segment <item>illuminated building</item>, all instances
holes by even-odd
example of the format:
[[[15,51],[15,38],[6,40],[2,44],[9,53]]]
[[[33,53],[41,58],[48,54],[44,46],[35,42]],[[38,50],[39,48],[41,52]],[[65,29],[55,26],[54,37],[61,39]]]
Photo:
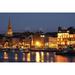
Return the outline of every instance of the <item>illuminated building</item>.
[[[12,25],[10,20],[10,16],[9,18],[8,27],[8,29],[6,34],[8,37],[13,36]]]
[[[54,48],[58,48],[57,41],[57,32],[50,32],[46,33],[46,35],[45,40],[46,38],[45,44],[45,48]],[[46,47],[46,46],[47,46],[48,47]]]
[[[59,28],[58,28],[57,41],[58,41],[57,45],[58,43],[58,48],[67,48],[69,46],[73,46],[74,48],[75,44],[75,35],[74,31],[71,31],[74,29],[69,30],[71,29],[65,29],[67,28],[63,29],[61,27]]]
[[[43,33],[43,35],[39,33],[35,33],[32,38],[31,45],[32,47],[37,48],[44,48],[45,46],[45,35]]]
[[[71,42],[69,42],[72,47],[75,47],[75,34],[70,34],[70,36],[69,41]]]
[[[49,48],[58,48],[57,41],[57,37],[49,37]]]

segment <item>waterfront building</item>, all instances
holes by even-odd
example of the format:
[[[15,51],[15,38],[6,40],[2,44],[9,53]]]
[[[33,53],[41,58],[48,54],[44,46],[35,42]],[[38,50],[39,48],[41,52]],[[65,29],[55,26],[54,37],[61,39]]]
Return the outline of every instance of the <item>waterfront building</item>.
[[[34,47],[35,48],[39,48],[43,49],[45,46],[45,35],[40,33],[41,32],[39,32],[35,33],[32,37],[32,39],[31,43],[32,49]]]
[[[59,48],[67,48],[69,46],[75,47],[75,32],[74,28],[69,27],[71,28],[63,28],[59,27],[58,30],[57,39],[58,43],[57,41],[58,47]]]
[[[51,37],[53,36],[49,37],[49,48],[58,48],[57,39],[57,37]]]
[[[69,44],[70,46],[69,39],[69,31],[66,29],[64,29],[58,28],[57,41],[58,39],[58,47],[61,48],[66,48]]]

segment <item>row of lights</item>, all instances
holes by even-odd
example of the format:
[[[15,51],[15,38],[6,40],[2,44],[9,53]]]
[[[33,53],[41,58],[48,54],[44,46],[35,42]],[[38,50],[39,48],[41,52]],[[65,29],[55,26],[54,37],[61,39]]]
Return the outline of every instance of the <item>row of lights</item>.
[[[36,60],[35,58],[36,62],[41,62],[39,61],[44,62],[44,52],[41,52],[41,56],[39,52],[36,52]],[[7,52],[4,52],[4,60],[8,60],[8,56]],[[16,62],[18,59],[18,55],[19,54],[15,53],[15,57],[14,58]],[[29,63],[30,59],[30,53],[28,53],[27,56],[27,60]],[[23,57],[22,60],[25,61],[25,53],[23,53]],[[48,57],[49,59],[49,53],[47,53],[47,57],[48,61],[49,61]]]

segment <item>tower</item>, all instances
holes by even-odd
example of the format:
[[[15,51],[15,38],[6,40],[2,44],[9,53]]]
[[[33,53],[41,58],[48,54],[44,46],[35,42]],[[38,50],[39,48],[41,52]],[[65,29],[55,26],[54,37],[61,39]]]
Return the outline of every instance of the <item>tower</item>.
[[[10,16],[9,18],[8,25],[8,29],[6,35],[9,37],[13,36],[12,25],[10,20]]]

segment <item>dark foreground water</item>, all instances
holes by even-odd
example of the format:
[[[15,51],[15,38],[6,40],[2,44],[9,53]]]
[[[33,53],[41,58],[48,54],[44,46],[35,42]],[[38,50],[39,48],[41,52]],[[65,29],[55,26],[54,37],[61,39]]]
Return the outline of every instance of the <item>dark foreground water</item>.
[[[75,56],[68,56],[56,55],[56,53],[54,52],[30,52],[16,51],[18,52],[10,51],[0,51],[0,62],[75,62]]]

